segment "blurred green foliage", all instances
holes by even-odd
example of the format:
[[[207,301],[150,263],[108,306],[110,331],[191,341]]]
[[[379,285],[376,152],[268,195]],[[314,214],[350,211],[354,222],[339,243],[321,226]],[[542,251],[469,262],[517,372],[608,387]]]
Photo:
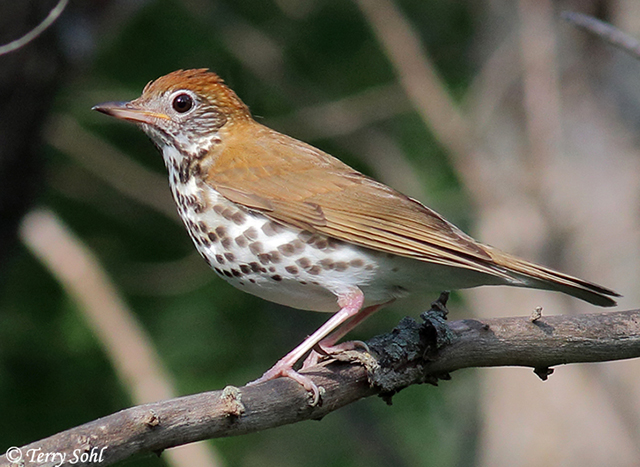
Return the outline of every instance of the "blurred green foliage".
[[[95,132],[142,165],[165,175],[161,159],[144,135],[133,127],[89,112],[99,100],[123,100],[136,97],[148,81],[177,68],[208,67],[220,74],[264,122],[292,115],[297,109],[341,99],[377,86],[392,84],[396,76],[355,3],[335,0],[300,1],[202,0],[198,1],[152,0],[99,41],[93,64],[69,80],[57,98],[56,112],[72,114],[88,131]],[[180,262],[196,252],[181,224],[128,198],[65,154],[47,146],[44,150],[47,177],[38,203],[54,210],[94,251],[150,335],[183,394],[221,388],[227,384],[239,385],[256,378],[322,322],[328,316],[287,309],[239,292],[213,276],[202,261]],[[0,291],[0,449],[21,445],[132,405],[131,401],[76,306],[44,267],[24,249],[16,252]],[[412,387],[397,395],[391,408],[375,397],[347,407],[318,422],[308,422],[246,436],[212,441],[229,466],[295,466],[468,465],[473,464],[476,422],[474,395],[476,384],[471,373],[461,373],[440,387]],[[461,97],[470,77],[468,54],[473,36],[472,11],[466,3],[435,0],[404,0],[399,3],[416,28],[453,94]],[[464,228],[468,206],[444,152],[439,148],[419,117],[410,110],[371,125],[397,142],[424,188],[428,203]],[[249,30],[266,35],[276,47],[276,63],[251,68],[235,49],[237,35]],[[353,135],[309,141],[378,178],[354,144],[345,145]],[[402,303],[368,321],[352,337],[365,339],[390,329],[404,313],[417,316],[420,310]],[[163,458],[150,455],[126,461],[122,465],[163,465]],[[423,297],[423,304],[436,297]]]

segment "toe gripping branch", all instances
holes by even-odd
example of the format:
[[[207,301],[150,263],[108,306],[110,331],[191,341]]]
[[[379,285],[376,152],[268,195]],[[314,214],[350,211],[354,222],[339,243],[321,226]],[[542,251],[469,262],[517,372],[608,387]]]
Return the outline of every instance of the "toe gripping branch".
[[[437,385],[438,380],[450,380],[449,373],[435,374],[426,373],[426,365],[433,360],[440,349],[452,341],[453,335],[446,321],[447,311],[446,304],[449,297],[449,292],[442,292],[439,298],[431,304],[431,308],[421,314],[423,322],[419,323],[409,317],[403,318],[398,325],[389,333],[375,337],[367,342],[370,349],[377,359],[377,365],[368,367],[370,384],[381,389],[380,395],[389,405],[393,395],[408,386],[417,382]]]

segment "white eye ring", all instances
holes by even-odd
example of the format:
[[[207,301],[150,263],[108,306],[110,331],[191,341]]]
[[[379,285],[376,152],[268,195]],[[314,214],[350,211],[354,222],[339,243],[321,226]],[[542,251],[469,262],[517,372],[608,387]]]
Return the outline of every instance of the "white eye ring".
[[[185,114],[191,111],[195,107],[196,101],[194,97],[190,92],[183,90],[174,93],[171,97],[171,105],[174,111],[180,114]]]

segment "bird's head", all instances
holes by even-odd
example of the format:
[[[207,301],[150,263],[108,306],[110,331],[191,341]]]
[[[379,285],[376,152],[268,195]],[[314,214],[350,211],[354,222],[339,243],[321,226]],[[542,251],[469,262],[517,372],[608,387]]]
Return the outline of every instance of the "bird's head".
[[[230,127],[233,123],[251,118],[248,108],[237,96],[216,74],[205,69],[177,70],[147,84],[140,97],[129,102],[111,102],[95,105],[93,109],[111,116],[138,124],[161,149],[172,147],[184,154],[197,156],[208,150],[214,140],[219,139],[219,132],[222,127]]]

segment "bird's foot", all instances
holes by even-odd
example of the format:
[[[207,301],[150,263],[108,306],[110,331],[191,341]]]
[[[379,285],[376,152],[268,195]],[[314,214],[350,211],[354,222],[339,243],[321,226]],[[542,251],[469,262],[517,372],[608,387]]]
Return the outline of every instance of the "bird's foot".
[[[255,385],[261,383],[281,377],[287,377],[299,383],[309,394],[311,398],[310,405],[315,407],[320,401],[320,389],[309,377],[299,373],[292,368],[293,363],[281,360],[269,370],[263,374],[260,378],[247,384],[247,386]]]
[[[328,345],[320,343],[316,345],[304,361],[301,369],[307,369],[317,365],[321,362],[328,359],[339,359],[339,354],[346,352],[360,349],[369,352],[369,347],[364,341],[353,340],[355,341],[348,341],[340,344]]]
[[[266,372],[258,379],[247,384],[249,386],[261,383],[281,377],[287,377],[292,379],[301,385],[309,392],[311,399],[310,406],[316,406],[320,401],[321,392],[319,387],[314,383],[310,377],[304,375],[293,369],[293,363],[288,359],[282,359]],[[346,352],[360,349],[369,352],[369,347],[364,341],[349,341],[343,343],[332,345],[327,345],[317,344],[304,361],[301,369],[304,370],[317,365],[322,361],[326,359],[340,359],[339,356]]]
[[[292,367],[319,343],[334,344],[336,339],[340,338],[341,334],[331,334],[350,318],[357,317],[362,310],[363,316],[358,319],[352,319],[351,323],[360,321],[370,313],[378,308],[371,307],[361,310],[364,302],[364,295],[360,289],[354,287],[347,293],[340,295],[338,299],[338,304],[341,308],[328,321],[279,361],[259,379],[249,384],[256,384],[280,377],[288,377],[302,385],[311,395],[311,405],[315,407],[320,401],[320,389],[309,377],[299,373]]]

